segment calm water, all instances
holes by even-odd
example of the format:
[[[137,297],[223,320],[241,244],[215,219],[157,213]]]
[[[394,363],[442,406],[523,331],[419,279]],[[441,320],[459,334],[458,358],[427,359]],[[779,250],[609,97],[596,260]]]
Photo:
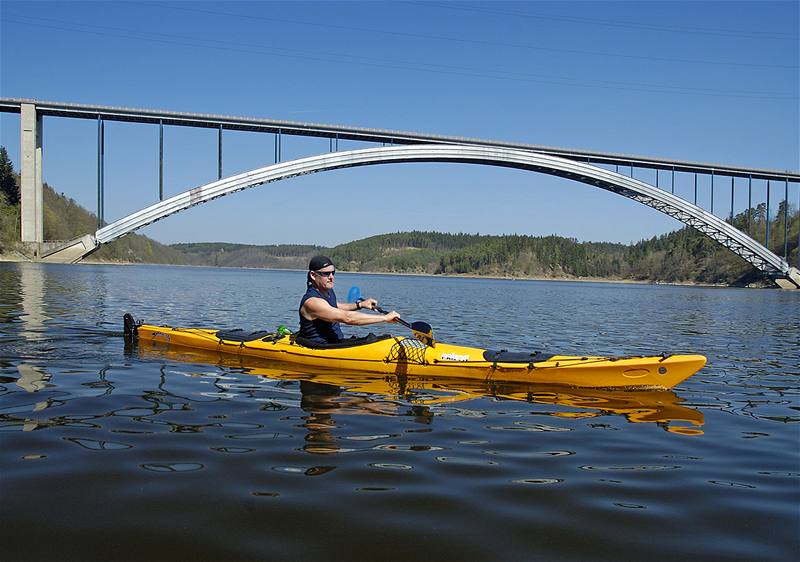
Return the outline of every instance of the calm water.
[[[336,276],[340,299],[353,284],[411,320],[428,320],[440,340],[498,348],[586,353],[699,352],[708,355],[710,365],[671,392],[613,392],[441,382],[293,377],[265,368],[246,369],[234,361],[126,349],[119,333],[124,311],[153,323],[253,329],[296,325],[296,303],[304,287],[304,273],[145,266],[55,266],[0,263],[0,538],[4,560],[356,559],[551,560],[796,560],[800,540],[800,292],[356,275]]]

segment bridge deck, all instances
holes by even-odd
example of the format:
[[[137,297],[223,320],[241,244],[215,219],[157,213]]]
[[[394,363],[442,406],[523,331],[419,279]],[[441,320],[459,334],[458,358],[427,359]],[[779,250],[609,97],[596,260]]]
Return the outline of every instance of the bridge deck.
[[[660,158],[502,141],[391,130],[246,117],[216,115],[69,103],[17,98],[0,98],[0,112],[20,112],[22,104],[35,104],[37,113],[47,116],[56,116],[87,119],[132,122],[270,133],[403,145],[435,143],[509,148],[536,152],[589,163],[614,165],[726,176],[749,177],[753,179],[796,182],[800,180],[800,171],[774,170],[719,164],[666,159]]]

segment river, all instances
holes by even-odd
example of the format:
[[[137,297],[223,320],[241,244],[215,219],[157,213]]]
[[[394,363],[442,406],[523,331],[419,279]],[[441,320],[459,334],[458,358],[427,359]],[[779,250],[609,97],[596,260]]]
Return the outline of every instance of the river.
[[[800,551],[800,292],[645,285],[338,274],[335,283],[341,300],[352,285],[409,319],[430,322],[438,339],[463,345],[577,354],[703,353],[709,365],[671,391],[628,392],[442,382],[416,385],[385,379],[310,381],[221,359],[200,360],[167,351],[146,354],[126,346],[120,335],[125,311],[149,323],[268,330],[297,324],[296,304],[304,288],[304,272],[180,267],[1,263],[0,268],[0,530],[4,560],[467,560],[790,560]],[[367,329],[345,327],[349,335],[365,335]]]

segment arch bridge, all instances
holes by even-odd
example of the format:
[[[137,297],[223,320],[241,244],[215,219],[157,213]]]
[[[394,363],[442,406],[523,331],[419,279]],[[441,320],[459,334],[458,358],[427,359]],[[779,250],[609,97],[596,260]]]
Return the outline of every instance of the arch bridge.
[[[22,164],[23,242],[38,242],[43,261],[71,262],[78,261],[99,247],[135,230],[189,208],[238,191],[305,174],[359,166],[409,162],[447,162],[516,168],[566,178],[612,192],[653,208],[694,228],[728,248],[784,288],[800,288],[800,271],[788,263],[787,229],[784,233],[784,257],[769,250],[769,219],[764,245],[713,213],[714,177],[725,176],[731,177],[731,219],[733,215],[734,178],[747,178],[750,191],[753,179],[767,181],[767,213],[769,217],[769,181],[782,182],[785,186],[784,214],[788,212],[788,185],[800,181],[799,173],[692,163],[472,139],[268,120],[157,112],[19,100],[0,99],[0,111],[13,111],[16,107],[21,114]],[[25,207],[41,209],[41,139],[43,115],[98,119],[98,231],[48,249],[36,232],[26,240]],[[159,159],[160,201],[109,224],[102,220],[103,192],[103,119],[159,123],[161,139]],[[163,124],[219,128],[219,179],[166,199],[163,195]],[[226,178],[222,177],[222,128],[271,132],[276,135],[274,164]],[[280,163],[280,139],[282,134],[330,137],[332,152]],[[695,173],[695,202],[690,202],[674,194],[675,171]],[[697,205],[697,174],[710,174],[712,194],[710,212]],[[339,138],[393,144],[389,146],[338,152]],[[655,169],[655,185],[633,178],[634,167]],[[672,192],[660,187],[659,180],[661,171],[672,172]],[[630,167],[630,177],[619,172],[619,165]],[[614,172],[602,166],[615,166]]]

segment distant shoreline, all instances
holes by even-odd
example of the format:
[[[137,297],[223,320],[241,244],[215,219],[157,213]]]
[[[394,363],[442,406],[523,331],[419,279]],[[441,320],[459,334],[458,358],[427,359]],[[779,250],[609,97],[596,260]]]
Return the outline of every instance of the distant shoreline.
[[[526,281],[548,281],[621,284],[644,285],[657,285],[691,287],[724,288],[735,288],[728,285],[690,282],[667,282],[626,279],[564,276],[554,277],[482,275],[478,274],[438,274],[424,273],[340,270],[340,273],[368,275],[417,276],[421,277],[442,278],[484,279],[497,280]],[[285,268],[270,268],[241,266],[231,267],[206,265],[178,264],[92,260],[82,260],[74,265],[154,266],[200,268],[208,268],[226,270],[284,271],[305,272],[305,269]],[[21,255],[17,256],[6,254],[0,254],[0,262],[16,262],[37,263]],[[745,288],[761,288],[759,287],[741,287]]]

